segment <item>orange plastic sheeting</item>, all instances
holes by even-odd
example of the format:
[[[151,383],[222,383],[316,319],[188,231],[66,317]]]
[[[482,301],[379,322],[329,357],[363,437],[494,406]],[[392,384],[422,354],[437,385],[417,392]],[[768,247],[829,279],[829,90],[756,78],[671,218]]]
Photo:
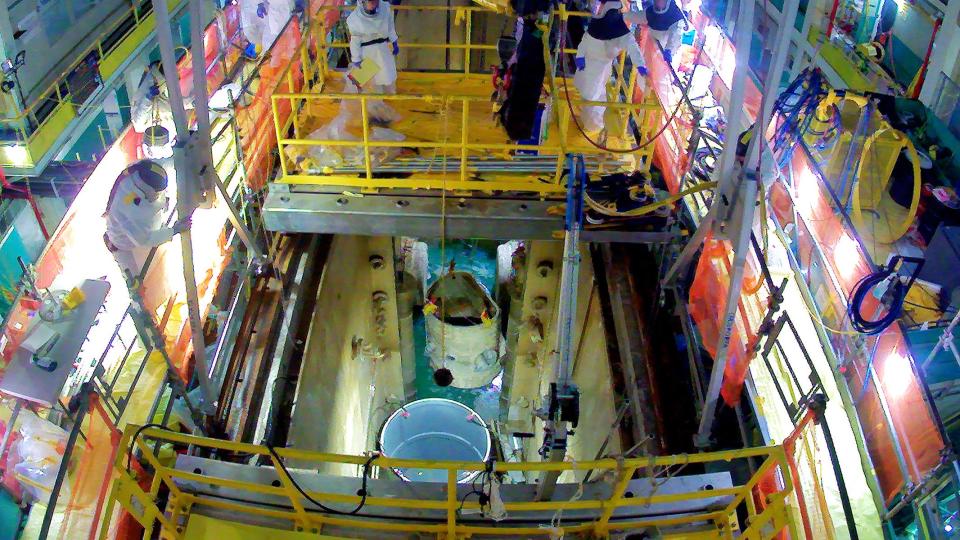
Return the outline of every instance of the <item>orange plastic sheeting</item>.
[[[730,283],[729,278],[732,250],[728,242],[708,238],[705,242],[690,291],[688,308],[701,336],[701,343],[715,359],[724,326],[723,312]],[[743,288],[731,334],[721,394],[727,404],[733,406],[739,402],[743,383],[748,371],[749,363],[753,355],[751,350],[756,339],[755,321],[759,321],[766,302],[767,293],[763,292],[756,261],[752,254],[748,258],[744,273]]]
[[[668,190],[674,194],[679,192],[683,176],[687,169],[687,144],[692,132],[689,122],[684,117],[690,113],[683,107],[655,142],[654,163],[663,175]],[[683,95],[673,83],[672,75],[653,39],[650,38],[647,29],[643,27],[639,41],[649,72],[647,79],[649,87],[646,91],[654,93],[662,106],[661,121],[654,133],[659,130],[670,117]]]
[[[125,284],[113,258],[101,240],[105,232],[104,212],[107,198],[114,181],[125,167],[143,157],[141,146],[142,136],[128,127],[108,151],[87,180],[36,263],[39,287],[70,288],[89,278],[107,277],[111,284],[111,290],[106,302],[107,314],[115,315],[116,321],[106,314],[102,316],[98,326],[111,328],[117,324],[129,300]],[[152,310],[164,304],[171,294],[182,292],[171,290],[163,271],[152,269],[141,292]],[[30,307],[21,303],[13,308],[10,320],[24,322],[31,317]],[[179,64],[181,83],[188,79],[190,68],[190,58],[188,53]],[[13,343],[18,343],[21,337],[15,324],[8,324],[4,330]],[[212,72],[210,84],[217,85],[222,79],[222,74],[215,70],[207,70]],[[195,245],[195,251],[210,250],[210,245]],[[169,250],[168,243],[158,256],[162,259]],[[212,40],[216,44],[216,31]]]
[[[893,325],[880,336],[869,339],[862,349],[857,344],[857,336],[830,331],[829,337],[843,364],[842,370],[853,395],[868,449],[886,502],[891,503],[907,483],[918,484],[939,462],[944,442],[924,396],[923,389],[899,327]],[[805,269],[809,285],[828,326],[834,329],[850,330],[846,309],[847,299],[859,280],[872,271],[867,257],[857,242],[851,226],[836,211],[829,194],[805,150],[799,148],[794,151],[789,167],[794,187],[771,191],[772,206],[777,218],[792,217],[794,208],[803,219],[797,224],[798,240],[796,251],[801,267]],[[879,301],[870,294],[860,308],[864,317],[874,318]],[[793,206],[789,202],[787,195],[792,195]],[[837,280],[830,279],[824,268]]]
[[[276,132],[271,97],[275,93],[297,92],[301,89],[303,80],[298,52],[301,41],[301,33],[298,25],[290,22],[266,54],[259,71],[259,84],[249,105],[237,111],[237,121],[240,129],[247,183],[250,188],[256,191],[262,189],[270,179],[269,176],[275,165],[273,155],[277,145]],[[283,100],[278,104],[279,120],[282,126],[290,115],[290,100]]]
[[[904,338],[898,329],[892,328],[882,334],[874,346],[876,351],[872,365],[868,367],[868,359],[856,358],[847,367],[845,374],[854,397],[864,396],[857,403],[857,410],[863,426],[868,447],[887,503],[891,503],[907,483],[920,483],[928,473],[939,464],[944,445],[939,431],[931,416]],[[899,448],[895,448],[892,429],[896,431]],[[884,410],[884,401],[889,414],[889,422]],[[873,376],[867,373],[868,368],[874,372]]]
[[[235,4],[226,7],[217,21],[217,26],[220,31],[220,38],[223,42],[225,46],[221,52],[225,71],[229,74],[237,65],[242,57],[242,51],[245,44],[245,41],[240,24],[240,14],[239,7]]]

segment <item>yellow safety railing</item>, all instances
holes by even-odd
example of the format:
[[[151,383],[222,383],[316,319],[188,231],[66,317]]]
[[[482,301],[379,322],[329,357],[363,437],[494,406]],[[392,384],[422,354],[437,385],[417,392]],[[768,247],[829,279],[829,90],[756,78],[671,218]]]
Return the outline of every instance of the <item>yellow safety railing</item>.
[[[471,52],[497,51],[495,45],[473,43],[471,33],[473,13],[491,13],[483,7],[395,6],[396,11],[452,12],[454,23],[465,27],[463,43],[403,43],[403,49],[425,49],[441,51],[463,51],[463,67],[447,73],[401,73],[401,92],[404,81],[433,81],[458,89],[454,95],[439,93],[382,95],[366,93],[356,94],[339,92],[332,70],[326,62],[330,50],[348,48],[347,42],[327,42],[329,30],[323,11],[351,9],[342,7],[325,7],[309,26],[309,34],[315,38],[303,41],[300,64],[313,91],[297,93],[274,92],[272,102],[282,173],[281,182],[344,187],[366,191],[391,188],[440,189],[456,191],[507,191],[546,194],[566,191],[560,180],[566,152],[600,155],[600,169],[623,167],[622,153],[604,151],[589,143],[574,126],[566,96],[569,91],[572,106],[600,105],[618,112],[624,121],[617,129],[608,129],[607,136],[612,148],[632,148],[637,142],[629,131],[630,121],[639,128],[642,139],[656,130],[662,109],[654,98],[638,102],[595,102],[580,99],[570,80],[548,77],[546,83],[552,87],[553,99],[540,104],[548,106],[543,129],[546,135],[540,145],[503,142],[506,137],[502,130],[478,139],[477,133],[493,126],[494,118],[489,114],[480,115],[483,125],[478,126],[476,113],[489,111],[489,76],[471,70]],[[373,140],[369,116],[371,104],[382,101],[414,110],[431,109],[444,128],[444,134],[425,140],[419,132],[417,140],[391,141]],[[435,164],[429,166],[429,171],[393,175],[378,170],[371,156],[374,150],[404,149],[433,150]],[[313,118],[326,122],[331,121],[338,102],[360,111],[359,140],[310,138],[305,125]],[[552,170],[511,174],[509,162],[498,172],[480,173],[470,166],[469,158],[478,156],[509,161],[513,154],[527,151],[555,159]],[[344,170],[296,167],[288,154],[324,146],[339,151],[350,148],[363,159]],[[635,70],[625,71],[623,55],[615,71],[614,94],[632,97],[637,83]],[[649,144],[630,152],[633,168],[649,169],[654,148]],[[292,88],[292,62],[281,78]],[[587,13],[561,11],[556,16],[560,18]],[[281,110],[295,111],[284,122]]]
[[[0,119],[0,166],[15,168],[32,168],[50,148],[69,123],[78,116],[81,104],[75,103],[66,82],[70,74],[95,50],[98,54],[98,73],[104,81],[114,74],[140,44],[155,30],[155,17],[152,10],[145,14],[147,4],[130,7],[101,33],[97,36],[89,46],[77,54],[77,58],[42,91],[15,116]],[[168,5],[172,13],[187,0],[168,0]],[[119,38],[115,34],[122,25],[129,23],[132,16],[133,23]],[[49,111],[40,116],[46,107]]]
[[[459,471],[486,471],[485,463],[429,461],[388,458],[342,455],[283,448],[270,449],[259,445],[205,438],[158,429],[130,425],[125,429],[114,466],[117,476],[104,514],[110,516],[118,504],[145,528],[144,538],[150,538],[158,525],[163,538],[182,538],[186,522],[194,505],[227,511],[241,520],[259,517],[286,520],[294,530],[320,532],[325,525],[357,530],[432,534],[450,539],[486,534],[513,535],[522,537],[550,535],[552,529],[534,526],[482,525],[461,522],[459,512],[480,510],[480,503],[458,498],[457,483]],[[718,452],[626,459],[607,459],[579,462],[493,462],[493,472],[528,471],[606,471],[616,476],[610,497],[572,500],[505,502],[506,512],[555,512],[565,510],[595,510],[598,517],[587,521],[564,520],[563,533],[590,533],[603,538],[612,531],[697,524],[701,530],[685,532],[698,537],[707,532],[711,538],[734,538],[757,539],[774,538],[784,530],[793,538],[800,538],[797,524],[790,511],[793,486],[784,450],[780,445]],[[298,491],[299,486],[277,459],[311,463],[306,468],[313,471],[315,464],[342,464],[360,466],[369,463],[383,472],[392,467],[427,469],[446,472],[446,490],[443,499],[365,496],[365,505],[373,509],[386,508],[435,511],[439,517],[414,521],[392,521],[370,515],[348,516],[319,513]],[[721,463],[750,458],[763,460],[747,482],[733,487],[659,494],[654,490],[647,496],[635,496],[627,491],[631,478],[659,478],[656,473],[693,464]],[[162,463],[156,451],[162,443],[190,447],[202,454],[219,451],[261,457],[276,469],[279,482],[263,484],[177,469]],[[616,509],[649,509],[650,505],[701,501],[706,511],[693,511],[671,516],[627,517],[613,519]],[[359,495],[307,490],[309,497],[325,503],[356,505],[362,500]],[[153,470],[149,490],[141,489],[135,470],[144,471],[135,459],[131,470],[127,457],[138,449],[145,466]],[[189,491],[177,482],[187,482],[235,491],[229,499]],[[264,495],[285,498],[284,504],[257,505],[237,502],[236,492],[249,495]],[[772,476],[781,480],[782,486],[772,493],[759,494],[760,482]],[[166,509],[157,503],[161,485],[170,492]],[[707,503],[719,497],[731,498],[722,508]],[[99,538],[106,538],[112,524],[103,522]],[[743,511],[745,529],[738,529],[737,509]]]

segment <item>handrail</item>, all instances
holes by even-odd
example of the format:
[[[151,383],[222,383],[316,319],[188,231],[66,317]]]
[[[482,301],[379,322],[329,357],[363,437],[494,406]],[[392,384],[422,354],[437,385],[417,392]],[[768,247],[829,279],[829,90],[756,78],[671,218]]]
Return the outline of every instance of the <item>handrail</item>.
[[[58,75],[56,79],[43,90],[38,97],[34,98],[29,106],[24,107],[20,115],[10,118],[1,118],[2,122],[21,120],[42,102],[50,99],[48,95],[64,83],[73,70],[81,64],[89,54],[96,49],[101,59],[107,54],[112,51],[123,41],[123,37],[127,36],[149,17],[152,11],[142,18],[139,17],[142,7],[152,4],[143,4],[139,7],[133,6],[127,9],[125,16],[119,18],[106,30],[100,33],[92,44],[79,53],[78,59]],[[105,38],[114,32],[122,23],[126,22],[132,12],[136,24],[109,49],[103,49],[102,44]],[[178,4],[187,0],[168,0],[168,4]]]
[[[0,118],[0,125],[16,133],[15,138],[4,139],[8,144],[15,141],[21,144],[32,144],[35,136],[54,119],[59,117],[57,113],[64,104],[79,108],[82,104],[71,102],[71,92],[66,83],[69,76],[84,60],[90,53],[96,51],[101,61],[113,52],[148,20],[152,14],[151,3],[128,8],[124,15],[117,18],[106,30],[99,34],[92,44],[79,53],[78,59],[72,63],[14,117]],[[103,44],[120,28],[129,22],[132,15],[134,22],[127,31],[105,49]],[[24,165],[32,166],[39,156],[31,156],[28,148],[26,160],[14,159],[10,161],[23,161]],[[42,118],[38,118],[38,110],[49,103],[53,104],[47,114]],[[187,0],[168,0],[172,10]],[[16,167],[20,164],[10,163]]]
[[[565,191],[560,181],[563,169],[563,157],[570,148],[582,147],[589,152],[586,143],[575,139],[568,131],[571,118],[568,107],[559,107],[557,122],[551,122],[551,129],[556,128],[552,141],[546,141],[542,144],[526,144],[514,142],[471,141],[469,114],[473,104],[487,102],[488,98],[480,96],[401,95],[324,93],[320,94],[296,93],[272,95],[274,115],[282,171],[285,182],[345,185],[371,189],[398,187],[423,187],[431,189],[529,191],[543,193],[559,193]],[[442,114],[452,114],[449,128],[451,135],[440,140],[377,141],[370,138],[372,127],[366,115],[370,100],[418,102],[429,104],[439,104]],[[342,100],[360,102],[362,137],[358,140],[306,139],[300,132],[298,118],[292,114],[282,126],[277,113],[279,104],[283,100],[302,103],[305,108],[308,102]],[[374,178],[375,169],[370,157],[370,148],[414,148],[454,151],[444,155],[454,163],[447,172],[458,176],[458,181],[445,183],[442,179],[406,178],[399,182],[383,178]],[[514,151],[536,151],[556,159],[550,181],[546,182],[535,176],[506,182],[468,179],[472,174],[465,162],[471,151],[498,153]],[[364,174],[359,178],[355,175],[341,175],[293,174],[283,148],[291,146],[321,146],[362,148]],[[612,109],[625,110],[635,114],[660,112],[658,106],[648,103],[595,102],[577,99],[574,103],[604,105]],[[293,126],[294,138],[285,137]],[[461,118],[456,119],[457,112],[461,112]],[[435,175],[445,171],[436,170]],[[500,175],[509,175],[509,170]]]
[[[106,515],[111,515],[113,504],[121,504],[150,534],[157,522],[164,531],[174,531],[179,518],[184,518],[192,505],[202,505],[242,514],[290,520],[297,530],[316,530],[326,524],[358,529],[446,534],[448,539],[473,534],[523,535],[549,535],[552,529],[534,526],[514,526],[502,522],[495,527],[461,522],[460,510],[477,511],[481,503],[459,498],[457,480],[459,471],[582,471],[599,469],[616,472],[617,480],[609,496],[574,500],[516,501],[503,503],[506,512],[549,512],[565,510],[597,510],[597,518],[566,521],[562,526],[564,533],[589,532],[605,536],[609,531],[686,524],[711,524],[719,530],[728,531],[739,507],[746,509],[746,539],[786,530],[797,539],[797,525],[786,503],[794,488],[788,469],[785,451],[780,445],[705,453],[623,459],[611,458],[579,462],[468,462],[419,460],[334,454],[286,448],[271,448],[253,444],[200,437],[157,428],[128,425],[124,431],[113,467],[117,474]],[[371,464],[381,469],[404,467],[445,471],[447,480],[443,499],[364,496],[365,504],[371,507],[436,511],[432,518],[401,522],[369,516],[333,516],[307,506],[293,478],[282,464],[287,458],[316,463],[355,465]],[[670,468],[696,463],[723,462],[752,457],[765,457],[760,469],[746,482],[738,486],[681,493],[653,493],[637,497],[627,492],[631,479],[642,470],[641,478],[669,474]],[[280,482],[263,484],[176,469],[162,464],[156,454],[157,444],[147,444],[148,438],[156,442],[188,446],[205,453],[214,450],[260,456],[268,460]],[[616,509],[681,502],[712,501],[719,497],[730,497],[720,508],[711,505],[676,516],[625,516],[614,519]],[[285,504],[264,506],[187,491],[177,480],[283,498]],[[136,449],[153,473],[149,494],[141,488],[126,459]],[[773,493],[765,493],[767,504],[760,512],[754,502],[755,490],[763,478],[777,470],[781,471],[782,486]],[[310,490],[305,491],[311,498],[339,504],[359,504],[361,495]],[[161,484],[168,489],[175,504],[166,512],[155,503]],[[111,524],[103,523],[99,538],[105,538]],[[136,462],[136,471],[145,471]]]
[[[296,62],[290,62],[280,74],[271,99],[283,182],[305,184],[356,187],[366,191],[387,188],[423,188],[427,189],[530,192],[545,194],[562,192],[563,155],[571,148],[603,156],[604,163],[616,166],[615,156],[591,147],[577,137],[577,130],[570,130],[571,116],[570,108],[556,96],[552,98],[553,110],[547,119],[549,138],[542,144],[530,144],[472,141],[468,131],[470,127],[470,111],[488,102],[489,97],[477,95],[418,95],[327,92],[322,91],[332,71],[326,60],[328,50],[349,47],[347,42],[327,42],[330,26],[322,16],[309,21],[309,33],[317,39],[304,41],[301,51],[304,76],[315,91],[288,92],[297,76],[292,70]],[[372,127],[365,117],[370,99],[394,102],[417,100],[433,107],[440,103],[443,113],[454,113],[450,120],[450,136],[441,141],[407,141],[399,142],[370,140]],[[301,131],[302,116],[310,101],[321,100],[356,100],[360,112],[362,132],[356,141],[306,139]],[[471,72],[470,51],[496,51],[495,45],[473,43],[469,32],[473,12],[491,13],[489,9],[476,6],[449,7],[443,6],[394,6],[397,11],[456,13],[455,23],[467,29],[463,43],[403,43],[403,49],[454,50],[463,52],[463,67],[439,74],[423,73],[422,77],[462,76],[486,85],[488,75]],[[362,148],[363,161],[346,169],[360,168],[361,176],[344,171],[340,174],[291,174],[285,147],[314,147],[321,146]],[[509,152],[526,151],[557,158],[552,167],[543,160],[537,165],[550,173],[548,179],[530,175],[520,180],[515,172],[508,181],[501,178],[512,174],[508,171],[492,176],[499,178],[471,178],[474,174],[466,164],[471,152],[485,151],[511,159]],[[445,150],[437,153],[434,160],[453,163],[449,171],[439,165],[428,169],[428,174],[406,175],[402,178],[386,178],[381,173],[375,178],[370,156],[371,149],[406,148]],[[661,109],[657,104],[647,100],[635,103],[586,101],[575,96],[571,101],[577,105],[601,105],[613,110],[626,111],[630,120],[642,126],[652,126]],[[621,69],[617,70],[617,89],[627,91],[632,98],[636,78],[634,72],[625,73],[621,61]],[[653,147],[632,154],[640,167],[647,167],[652,160]],[[350,11],[353,6],[321,6],[316,13]],[[587,12],[571,12],[560,10],[555,17],[588,16]],[[285,117],[288,103],[293,112]],[[574,49],[565,49],[564,53],[574,53]],[[626,131],[614,136],[628,136]]]

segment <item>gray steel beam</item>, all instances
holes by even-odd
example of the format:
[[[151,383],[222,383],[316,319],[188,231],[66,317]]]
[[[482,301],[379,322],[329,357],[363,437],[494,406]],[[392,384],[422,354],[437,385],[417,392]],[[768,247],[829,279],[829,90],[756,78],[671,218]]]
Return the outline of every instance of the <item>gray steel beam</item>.
[[[397,194],[347,195],[342,192],[326,193],[295,191],[285,184],[272,184],[263,209],[263,217],[266,228],[271,231],[307,233],[346,234],[372,236],[410,236],[422,238],[438,238],[442,236],[441,217],[445,217],[447,238],[478,238],[504,240],[517,239],[555,239],[554,233],[563,230],[563,215],[550,215],[547,210],[563,201],[497,197],[461,197],[448,195],[445,200],[438,194]]]

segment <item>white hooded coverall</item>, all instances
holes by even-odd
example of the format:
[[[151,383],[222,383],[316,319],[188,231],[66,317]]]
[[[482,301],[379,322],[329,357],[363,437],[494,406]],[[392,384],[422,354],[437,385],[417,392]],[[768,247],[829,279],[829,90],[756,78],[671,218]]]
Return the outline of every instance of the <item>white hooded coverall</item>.
[[[131,111],[131,122],[135,131],[139,133],[143,133],[148,128],[156,124],[160,125],[167,129],[170,134],[175,134],[176,130],[167,90],[166,81],[163,74],[159,73],[159,67],[153,66],[143,77],[132,100]],[[190,95],[184,94],[183,97],[185,110],[193,109],[192,99]],[[159,89],[159,95],[153,98],[149,97],[150,90],[155,84]]]
[[[291,16],[294,5],[292,0],[239,0],[242,30],[247,40],[255,45],[258,52],[263,52],[270,48],[274,41],[278,38]],[[258,16],[258,10],[261,3],[265,6],[265,13],[263,17]]]
[[[659,42],[662,48],[672,54],[677,52],[681,42],[683,30],[686,26],[686,21],[682,17],[682,13],[674,0],[667,0],[666,8],[659,10],[652,4],[646,5],[639,15],[639,22],[648,27],[650,37]],[[669,21],[673,19],[678,19],[669,23],[665,29],[658,28],[664,20]]]
[[[117,181],[116,189],[106,211],[106,231],[105,238],[115,248],[112,252],[122,270],[128,271],[135,275],[139,274],[152,248],[171,240],[177,232],[164,224],[168,216],[169,199],[164,192],[154,201],[148,200],[147,193],[150,188],[144,185],[133,175],[123,174]]]
[[[584,58],[585,67],[574,74],[574,83],[583,99],[589,101],[607,101],[606,88],[612,74],[612,63],[625,49],[635,69],[646,65],[643,56],[632,32],[613,39],[605,40],[597,39],[590,34],[588,25],[588,31],[584,33],[575,56]],[[585,131],[594,132],[603,128],[603,117],[605,110],[604,106],[586,105],[581,108],[581,122]],[[600,19],[610,10],[620,10],[622,5],[619,1],[602,3],[600,11],[591,18],[591,24]],[[623,16],[627,22],[635,22],[639,20],[638,15],[628,11]]]
[[[347,19],[347,24],[350,34],[350,44],[351,62],[358,63],[365,58],[371,58],[380,68],[371,81],[375,93],[394,93],[397,76],[396,62],[393,53],[393,43],[399,39],[396,32],[393,12],[388,2],[381,0],[375,14],[371,15],[365,12],[362,4],[357,6]]]

